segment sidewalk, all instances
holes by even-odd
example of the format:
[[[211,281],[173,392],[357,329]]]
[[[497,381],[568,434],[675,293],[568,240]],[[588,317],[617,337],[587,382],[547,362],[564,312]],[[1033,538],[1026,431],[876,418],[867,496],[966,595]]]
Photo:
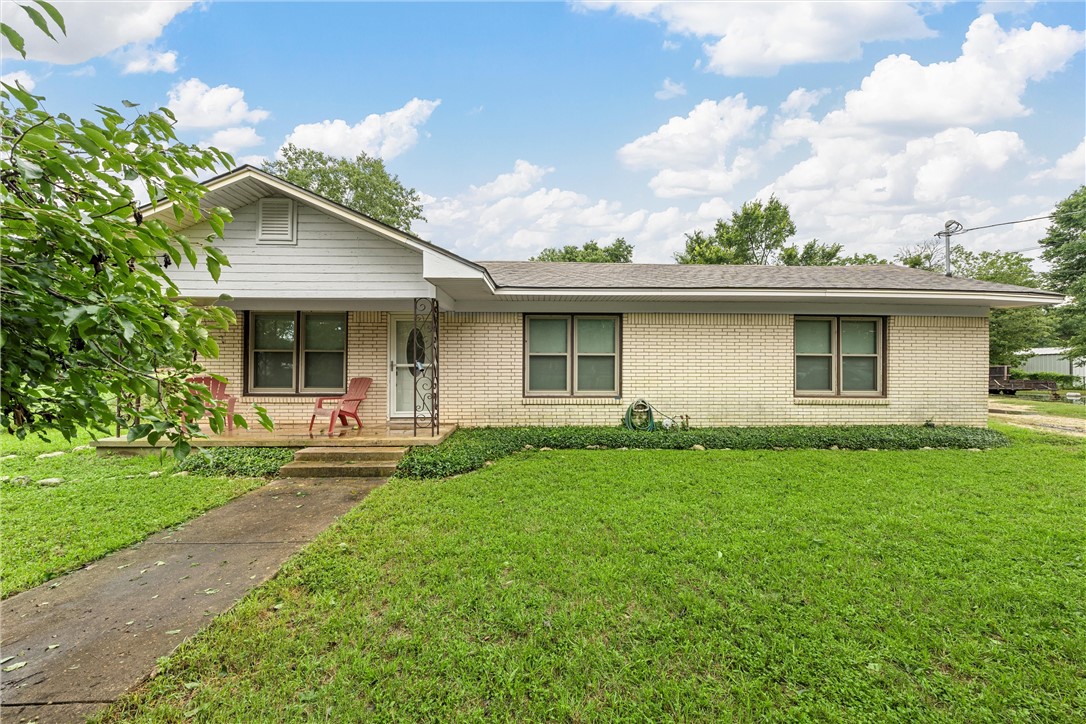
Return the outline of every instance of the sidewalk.
[[[81,722],[120,697],[151,673],[159,657],[165,656],[278,571],[282,563],[360,501],[384,479],[355,480],[276,480],[174,530],[156,534],[142,543],[110,555],[86,567],[1,602],[0,651],[4,669],[24,661],[25,665],[4,674],[0,687],[0,717],[5,722]]]

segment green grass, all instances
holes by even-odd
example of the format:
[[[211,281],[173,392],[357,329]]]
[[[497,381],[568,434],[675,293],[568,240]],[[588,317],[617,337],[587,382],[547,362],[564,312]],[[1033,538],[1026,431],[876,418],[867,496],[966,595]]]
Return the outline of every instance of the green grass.
[[[1038,400],[1015,396],[1003,395],[994,395],[989,398],[992,402],[1003,403],[1020,407],[1027,409],[1036,414],[1082,419],[1086,421],[1086,404],[1072,404],[1064,402],[1057,402]]]
[[[480,471],[442,481],[394,480],[372,494],[261,588],[162,663],[161,673],[104,717],[138,721],[437,720],[988,721],[1078,721],[1086,705],[1086,617],[1084,447],[1078,440],[1002,427],[1015,445],[991,450],[832,451],[822,450],[750,451],[572,450],[518,453]]]
[[[12,478],[30,476],[31,484],[3,483],[0,507],[2,514],[0,591],[4,597],[29,588],[146,538],[149,534],[187,520],[264,483],[259,479],[236,479],[196,475],[174,476],[176,468],[172,460],[153,455],[142,457],[97,457],[93,450],[72,451],[73,447],[87,444],[89,438],[46,443],[34,437],[21,441],[7,434],[0,437],[0,454],[17,456],[0,462],[1,473]],[[41,487],[35,482],[48,477],[63,477],[66,482],[56,487]],[[59,450],[68,451],[64,456],[37,460],[36,455]]]

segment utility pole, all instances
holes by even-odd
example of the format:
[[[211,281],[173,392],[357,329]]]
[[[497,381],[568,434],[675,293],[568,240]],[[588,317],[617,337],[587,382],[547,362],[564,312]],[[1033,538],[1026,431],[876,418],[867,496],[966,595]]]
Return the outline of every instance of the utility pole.
[[[948,220],[944,226],[944,230],[936,234],[937,237],[944,237],[945,241],[945,276],[949,277],[953,277],[951,254],[951,236],[961,232],[964,228],[962,224],[955,220]]]

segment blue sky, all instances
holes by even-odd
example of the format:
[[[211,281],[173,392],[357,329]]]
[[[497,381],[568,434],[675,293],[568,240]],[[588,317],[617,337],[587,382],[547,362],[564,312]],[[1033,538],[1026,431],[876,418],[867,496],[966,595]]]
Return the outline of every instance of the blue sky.
[[[424,196],[427,221],[414,230],[436,243],[475,259],[523,259],[547,246],[624,237],[635,245],[637,261],[668,262],[692,229],[707,228],[748,200],[776,194],[792,208],[800,242],[814,238],[889,257],[899,246],[927,239],[952,217],[969,227],[1041,215],[1086,180],[1086,65],[1082,3],[593,3],[439,4],[191,2],[55,2],[68,19],[69,36],[56,45],[26,29],[31,60],[22,61],[4,46],[2,75],[33,86],[53,111],[89,115],[95,103],[117,104],[121,98],[176,110],[184,140],[216,143],[247,163],[273,156],[286,140],[347,156],[363,151],[384,157],[390,169]],[[1024,249],[1033,257],[1043,222],[968,233],[958,240],[973,249]],[[4,20],[20,25],[18,10],[2,0]]]

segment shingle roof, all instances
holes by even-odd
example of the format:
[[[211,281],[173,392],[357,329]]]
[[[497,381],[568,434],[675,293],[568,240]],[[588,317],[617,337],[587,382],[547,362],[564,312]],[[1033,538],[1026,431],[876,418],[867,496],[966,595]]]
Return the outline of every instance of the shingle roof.
[[[1062,295],[1037,289],[957,277],[947,277],[942,274],[893,265],[814,266],[696,265],[505,261],[477,262],[484,267],[498,287],[545,289],[855,289],[924,291],[1031,293],[1062,298]]]

